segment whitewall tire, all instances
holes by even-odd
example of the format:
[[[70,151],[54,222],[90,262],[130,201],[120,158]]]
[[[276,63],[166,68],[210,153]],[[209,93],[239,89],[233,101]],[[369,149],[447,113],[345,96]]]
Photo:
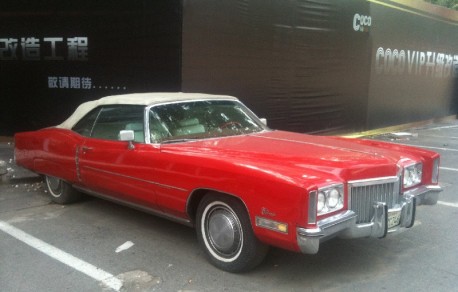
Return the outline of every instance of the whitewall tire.
[[[53,202],[60,204],[67,204],[75,202],[81,199],[82,195],[70,185],[64,181],[58,178],[51,176],[46,176],[45,180],[48,191]]]
[[[217,267],[223,270],[231,272],[242,272],[253,268],[261,262],[267,253],[268,247],[260,242],[254,235],[247,211],[244,206],[238,199],[216,193],[210,193],[205,196],[200,203],[197,212],[196,226],[199,243],[204,250],[210,262]]]

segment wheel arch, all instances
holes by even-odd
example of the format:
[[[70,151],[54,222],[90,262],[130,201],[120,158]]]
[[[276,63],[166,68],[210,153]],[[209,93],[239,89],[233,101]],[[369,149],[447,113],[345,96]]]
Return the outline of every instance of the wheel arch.
[[[188,198],[186,206],[186,211],[191,221],[193,226],[195,226],[197,211],[199,204],[204,197],[208,194],[212,193],[220,195],[225,196],[231,197],[237,200],[244,206],[245,210],[250,218],[251,218],[250,214],[249,209],[244,201],[239,196],[226,192],[209,188],[199,188],[192,191]]]

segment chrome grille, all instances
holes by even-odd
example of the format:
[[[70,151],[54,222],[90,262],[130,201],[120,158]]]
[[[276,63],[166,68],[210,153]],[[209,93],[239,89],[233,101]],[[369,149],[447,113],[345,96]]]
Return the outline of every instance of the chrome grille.
[[[387,177],[389,178],[354,181],[349,182],[349,208],[357,214],[357,223],[370,223],[374,215],[374,210],[373,206],[375,202],[385,202],[390,209],[398,203],[400,198],[399,187],[399,177]]]

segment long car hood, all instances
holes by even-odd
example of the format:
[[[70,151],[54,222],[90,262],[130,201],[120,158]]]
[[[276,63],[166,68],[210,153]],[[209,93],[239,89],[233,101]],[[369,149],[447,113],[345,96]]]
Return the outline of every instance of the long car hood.
[[[361,145],[350,139],[316,136],[280,131],[272,131],[248,135],[196,141],[189,143],[164,145],[161,151],[186,153],[204,158],[223,160],[229,163],[244,165],[248,167],[272,171],[282,171],[283,175],[296,178],[303,178],[311,176],[319,180],[329,180],[330,176],[340,180],[354,180],[397,175],[398,171],[397,163],[401,159],[414,159],[399,152],[373,146]]]

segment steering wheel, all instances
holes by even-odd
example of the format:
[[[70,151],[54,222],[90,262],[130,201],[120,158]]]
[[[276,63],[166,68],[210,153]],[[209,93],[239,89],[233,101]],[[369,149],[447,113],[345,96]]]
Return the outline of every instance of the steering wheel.
[[[220,129],[223,129],[231,127],[231,128],[235,126],[235,127],[240,128],[242,128],[242,126],[240,122],[234,121],[231,121],[224,123],[219,126]]]

